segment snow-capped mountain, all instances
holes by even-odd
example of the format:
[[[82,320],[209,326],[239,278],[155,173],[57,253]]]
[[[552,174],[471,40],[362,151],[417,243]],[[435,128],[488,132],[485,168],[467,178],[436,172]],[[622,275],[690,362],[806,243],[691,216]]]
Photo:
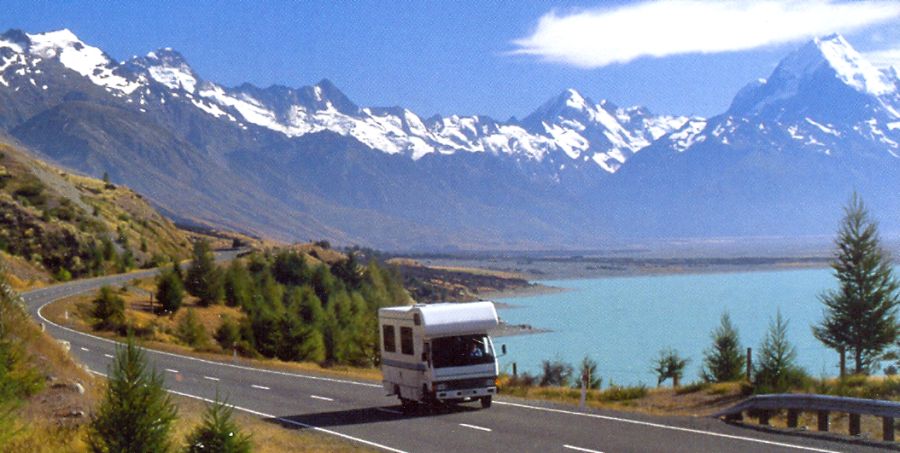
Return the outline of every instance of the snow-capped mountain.
[[[726,112],[708,119],[656,115],[641,107],[620,107],[607,100],[596,102],[571,88],[554,97],[523,119],[502,121],[479,115],[420,116],[404,107],[366,107],[356,104],[327,79],[309,87],[227,87],[201,77],[175,49],[162,49],[120,62],[64,30],[34,35],[12,30],[0,36],[0,126],[7,134],[61,165],[96,176],[108,172],[114,181],[130,185],[182,220],[235,228],[288,240],[319,238],[397,248],[423,248],[448,245],[471,248],[598,246],[622,237],[830,234],[848,195],[856,189],[881,214],[884,226],[900,231],[900,80],[895,72],[875,69],[838,34],[813,40],[786,57],[768,78],[742,88]]]
[[[768,78],[749,84],[737,94],[727,112],[706,120],[693,120],[640,153],[621,173],[621,185],[639,184],[651,193],[662,194],[659,228],[675,228],[670,219],[682,219],[680,233],[696,230],[703,222],[722,234],[828,232],[833,229],[842,205],[853,191],[859,191],[894,228],[898,227],[900,159],[900,82],[895,71],[880,70],[868,62],[839,34],[812,40],[783,59]],[[755,218],[748,221],[748,210]]]
[[[170,98],[180,98],[213,117],[233,122],[244,128],[253,125],[278,132],[288,137],[299,137],[310,133],[329,131],[351,137],[372,148],[390,154],[402,154],[416,160],[428,154],[485,153],[542,161],[548,155],[555,155],[558,164],[572,159],[577,164],[590,161],[612,174],[626,159],[658,137],[682,125],[687,118],[654,115],[642,108],[620,109],[605,101],[595,104],[574,90],[568,90],[528,117],[524,123],[500,122],[484,116],[464,116],[434,117],[424,120],[415,113],[402,107],[384,108],[358,107],[327,79],[315,85],[296,89],[282,86],[259,88],[248,84],[230,88],[202,79],[178,52],[167,47],[118,64],[101,50],[81,41],[67,29],[43,34],[7,33],[0,42],[0,47],[10,54],[2,70],[13,69],[10,63],[19,62],[17,70],[40,75],[40,61],[53,59],[115,96],[124,98],[139,105],[146,105],[152,93],[164,104]],[[168,93],[159,93],[163,86]]]

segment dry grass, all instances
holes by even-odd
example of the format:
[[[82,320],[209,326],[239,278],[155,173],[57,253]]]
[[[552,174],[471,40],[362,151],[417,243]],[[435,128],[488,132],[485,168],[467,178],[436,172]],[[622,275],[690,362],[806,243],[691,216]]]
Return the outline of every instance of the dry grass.
[[[707,416],[732,405],[741,399],[739,383],[726,383],[708,386],[693,392],[682,392],[669,388],[648,389],[644,392],[635,387],[619,387],[600,390],[589,390],[586,394],[586,406],[597,408],[621,410],[657,415]],[[581,396],[581,389],[563,387],[513,386],[505,385],[506,380],[501,378],[500,386],[501,393],[531,399],[537,399],[572,405],[579,405]]]
[[[325,434],[307,430],[298,430],[283,427],[276,422],[265,420],[253,415],[234,410],[234,419],[243,432],[250,434],[254,447],[253,451],[258,453],[283,452],[360,452],[376,451],[367,447]],[[206,408],[206,403],[191,398],[176,396],[173,400],[177,404],[179,411],[179,418],[173,438],[181,440],[186,438],[189,433],[199,424]]]

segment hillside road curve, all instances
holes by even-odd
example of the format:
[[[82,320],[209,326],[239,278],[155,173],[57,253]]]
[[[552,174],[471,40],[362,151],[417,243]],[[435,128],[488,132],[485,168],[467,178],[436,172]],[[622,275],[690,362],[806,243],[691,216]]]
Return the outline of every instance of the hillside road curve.
[[[873,447],[825,439],[750,430],[709,418],[653,416],[604,410],[587,410],[501,396],[497,397],[492,408],[482,410],[475,403],[448,409],[404,415],[396,399],[385,396],[380,383],[336,378],[314,374],[288,373],[190,357],[147,349],[147,356],[153,367],[164,375],[167,388],[175,394],[203,399],[212,399],[219,393],[239,410],[246,411],[293,429],[317,430],[386,451],[405,452],[656,452],[866,452],[883,451]],[[76,281],[31,291],[23,294],[27,309],[53,337],[70,342],[73,356],[97,374],[105,374],[116,352],[116,343],[55,324],[42,316],[41,308],[52,301],[108,285],[154,275],[155,269],[141,272]]]

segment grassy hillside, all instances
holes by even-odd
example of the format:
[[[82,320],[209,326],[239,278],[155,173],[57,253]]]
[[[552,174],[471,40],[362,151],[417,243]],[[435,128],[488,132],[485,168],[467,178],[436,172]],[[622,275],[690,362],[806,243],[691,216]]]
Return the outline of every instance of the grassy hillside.
[[[0,142],[0,254],[9,264],[12,283],[19,287],[32,286],[52,281],[124,271],[132,268],[150,266],[169,257],[185,258],[189,250],[188,236],[155,210],[142,196],[126,188],[95,179],[71,174],[35,159],[19,148]]]

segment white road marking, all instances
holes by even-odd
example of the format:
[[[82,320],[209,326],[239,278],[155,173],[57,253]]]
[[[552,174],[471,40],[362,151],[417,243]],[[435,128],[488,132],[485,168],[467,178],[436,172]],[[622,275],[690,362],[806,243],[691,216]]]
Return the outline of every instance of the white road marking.
[[[87,352],[89,352],[89,349],[84,347],[80,347],[81,350]]]
[[[113,355],[109,354],[105,354],[103,355],[107,358],[114,358]]]
[[[254,415],[262,418],[271,419],[284,423],[303,428],[310,429],[366,445],[394,453],[408,453],[408,452],[370,441],[316,426],[285,418],[280,417],[251,409],[229,404],[228,406],[234,409]],[[165,389],[168,393],[199,400],[208,403],[215,403],[214,400],[170,389]],[[104,377],[108,377],[106,374],[90,370],[91,373]]]
[[[176,374],[180,372],[177,370],[167,368],[167,369],[164,370],[171,373],[176,373]]]
[[[375,410],[387,413],[393,414],[402,415],[402,413],[403,412],[390,409],[382,408],[375,408]]]
[[[331,398],[314,395],[310,395],[310,398],[326,401],[335,401]]]
[[[554,409],[500,401],[495,401],[496,404],[522,408],[575,415],[654,427],[658,428],[731,439],[822,453],[839,453],[832,450],[820,449],[747,437],[712,432],[607,416]],[[377,388],[381,389],[382,385],[348,380],[298,374],[231,364],[149,349],[146,350],[151,353],[163,355],[219,366],[278,375]],[[404,452],[375,443],[322,428],[287,419],[275,418],[279,421],[335,435],[379,448],[400,453]],[[50,300],[39,307],[37,313],[40,319],[57,328],[74,334],[88,337],[115,345],[121,345],[122,343],[82,332],[60,325],[47,319],[42,313],[43,308],[56,300]],[[270,418],[275,417],[235,406],[239,410]],[[169,390],[169,392],[210,402],[208,399]],[[90,290],[86,289],[78,293]]]
[[[730,439],[757,443],[794,449],[824,453],[840,453],[836,451],[821,449],[754,438],[713,432],[667,425],[656,423],[641,421],[590,413],[570,411],[501,401],[494,401],[495,404],[549,412],[566,414],[613,421],[633,424],[670,430]]]
[[[493,429],[468,424],[460,423],[459,426],[489,432],[493,431],[491,430]]]
[[[257,385],[254,384],[250,386],[253,388],[264,390],[270,390],[270,388],[269,387]]]
[[[207,376],[203,376],[203,378],[212,381],[220,381],[220,379],[219,378]]]
[[[565,444],[563,446],[564,448],[582,452],[591,453],[604,453],[598,450],[593,450],[574,446]]]

